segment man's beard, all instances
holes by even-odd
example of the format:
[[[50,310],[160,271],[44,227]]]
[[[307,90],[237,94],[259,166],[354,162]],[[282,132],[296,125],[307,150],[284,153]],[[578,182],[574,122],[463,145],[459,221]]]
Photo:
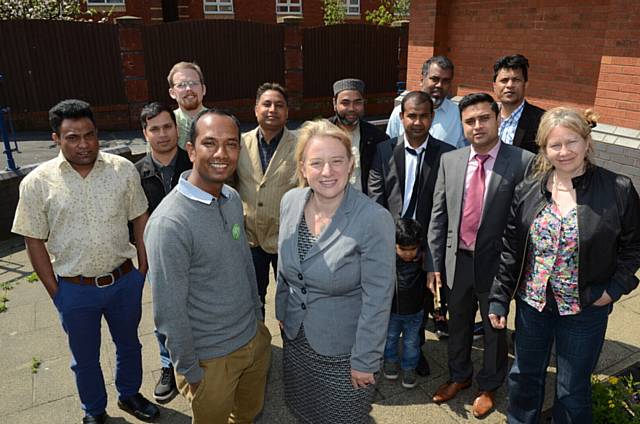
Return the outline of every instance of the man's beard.
[[[348,126],[352,126],[356,125],[359,121],[360,117],[358,117],[354,120],[352,120],[348,119],[345,115],[341,115],[340,113],[336,112],[336,116],[339,122],[343,125]]]
[[[193,98],[195,99],[182,99],[182,100],[179,104],[179,105],[183,110],[190,111],[196,111],[200,109],[202,105],[199,102],[197,97]]]

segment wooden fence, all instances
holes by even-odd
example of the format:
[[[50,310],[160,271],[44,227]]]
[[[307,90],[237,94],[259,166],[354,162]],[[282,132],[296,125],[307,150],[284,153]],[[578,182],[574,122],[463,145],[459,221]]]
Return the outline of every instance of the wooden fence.
[[[242,119],[253,119],[252,105],[257,87],[263,82],[274,81],[287,85],[293,101],[290,116],[296,120],[331,113],[332,84],[336,80],[349,77],[365,80],[368,95],[377,94],[383,100],[370,103],[369,114],[389,113],[397,81],[403,79],[404,61],[402,51],[406,52],[406,29],[386,28],[360,24],[347,24],[327,27],[305,28],[285,23],[278,25],[227,20],[184,21],[154,25],[145,25],[134,17],[114,24],[104,24],[58,21],[0,21],[0,72],[5,78],[0,84],[0,105],[11,106],[18,129],[43,129],[47,127],[45,111],[64,98],[80,98],[97,107],[101,127],[107,129],[138,128],[137,116],[143,104],[151,100],[173,102],[168,95],[167,73],[177,61],[195,61],[202,67],[207,88],[205,104],[229,107]]]
[[[395,92],[398,75],[398,48],[399,30],[395,28],[381,27],[359,24],[339,25],[304,29],[303,44],[304,66],[304,97],[332,96],[332,82],[344,78],[358,78],[366,82],[366,91],[372,93]]]
[[[4,74],[4,81],[0,82],[0,105],[9,105],[16,112],[46,111],[59,101],[66,98],[80,98],[96,106],[126,103],[118,41],[118,34],[116,25],[58,21],[30,20],[28,21],[0,21],[0,74]]]
[[[257,87],[262,83],[268,81],[284,83],[283,27],[275,25],[235,21],[208,21],[204,20],[169,23],[144,27],[144,58],[150,98],[169,102],[167,75],[172,65],[180,61],[194,61],[199,64],[203,71],[207,89],[206,100],[214,101],[249,98],[254,97]]]

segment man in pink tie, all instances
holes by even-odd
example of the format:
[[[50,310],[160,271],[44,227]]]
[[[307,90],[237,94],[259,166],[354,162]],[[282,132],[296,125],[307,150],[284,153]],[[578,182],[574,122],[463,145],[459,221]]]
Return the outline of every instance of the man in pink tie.
[[[501,142],[498,135],[498,106],[490,95],[483,93],[466,95],[458,104],[465,137],[472,145],[442,155],[434,195],[432,212],[428,234],[429,255],[426,260],[429,287],[433,292],[445,282],[450,289],[449,302],[449,325],[448,356],[449,380],[438,388],[433,397],[433,402],[442,403],[455,397],[458,392],[471,386],[473,373],[471,354],[474,320],[479,306],[485,331],[483,365],[476,375],[478,393],[473,404],[473,415],[480,419],[492,411],[495,405],[494,394],[504,381],[507,371],[507,343],[505,330],[494,330],[488,319],[488,294],[499,263],[502,235],[505,228],[515,186],[522,180],[534,155],[529,152]]]

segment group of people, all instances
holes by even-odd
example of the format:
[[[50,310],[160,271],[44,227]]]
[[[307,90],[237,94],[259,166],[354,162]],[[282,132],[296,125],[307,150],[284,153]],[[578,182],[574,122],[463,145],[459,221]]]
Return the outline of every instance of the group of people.
[[[485,338],[482,367],[476,374],[478,391],[471,409],[481,419],[495,409],[495,392],[508,380],[508,422],[538,423],[542,406],[546,371],[554,343],[557,357],[557,379],[553,418],[558,423],[591,422],[590,376],[597,363],[613,303],[637,286],[636,272],[640,266],[640,201],[630,179],[597,166],[592,162],[594,113],[559,107],[545,112],[525,100],[529,64],[525,56],[515,55],[499,58],[494,67],[494,98],[486,93],[469,93],[457,105],[448,98],[455,67],[446,56],[434,56],[423,64],[420,91],[408,92],[390,116],[386,134],[364,120],[365,83],[349,78],[333,83],[334,117],[305,123],[296,131],[287,130],[288,100],[286,89],[275,82],[259,86],[255,103],[256,129],[242,134],[238,120],[226,111],[203,107],[206,86],[201,69],[194,63],[178,62],[168,74],[169,94],[178,104],[176,111],[156,101],[144,106],[139,117],[150,151],[137,163],[100,151],[94,117],[88,104],[79,100],[63,100],[49,111],[53,139],[60,148],[60,156],[37,167],[22,180],[13,231],[24,236],[31,264],[52,298],[68,340],[85,424],[106,423],[107,396],[100,364],[100,323],[104,315],[116,347],[116,385],[119,407],[145,421],[154,421],[160,409],[139,393],[142,379],[141,346],[137,336],[144,279],[150,283],[162,371],[153,394],[158,403],[168,403],[179,391],[190,403],[194,423],[251,423],[263,408],[266,382],[271,362],[271,334],[264,324],[266,297],[271,271],[276,279],[275,311],[283,341],[283,375],[286,405],[302,423],[362,423],[368,419],[378,373],[410,390],[430,369],[424,350],[426,318],[432,317],[439,336],[448,337],[449,379],[434,392],[432,401],[444,404],[472,385],[471,345],[478,325]],[[509,371],[506,319],[513,298],[516,305],[515,360]]]

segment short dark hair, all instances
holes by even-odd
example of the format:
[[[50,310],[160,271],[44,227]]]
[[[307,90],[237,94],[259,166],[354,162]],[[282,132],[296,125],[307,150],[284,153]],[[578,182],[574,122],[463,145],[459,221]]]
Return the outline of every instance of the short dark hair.
[[[161,102],[152,102],[145,105],[142,109],[140,115],[140,120],[142,128],[145,129],[147,128],[148,120],[156,117],[163,112],[167,112],[170,116],[175,125],[177,125],[176,119],[174,114],[172,110],[165,104]]]
[[[94,126],[96,126],[94,117],[89,105],[90,104],[84,101],[76,99],[66,99],[53,106],[49,111],[49,122],[52,129],[57,135],[60,135],[60,126],[65,119],[75,119],[86,118],[90,119]]]
[[[465,96],[460,100],[459,105],[459,109],[461,116],[463,111],[463,110],[470,106],[480,103],[489,103],[497,118],[499,113],[499,109],[498,105],[495,101],[492,96],[486,93],[472,93]]]
[[[401,112],[404,113],[405,109],[405,103],[409,101],[414,101],[416,105],[420,105],[425,103],[429,104],[431,115],[434,111],[433,102],[429,94],[422,91],[412,91],[405,95],[401,102]]]
[[[288,105],[288,95],[286,90],[283,86],[278,83],[274,82],[265,82],[258,87],[256,94],[256,104],[258,104],[261,96],[267,91],[271,90],[279,92],[284,98],[286,104]]]
[[[498,59],[494,65],[494,72],[493,81],[495,82],[498,74],[501,69],[520,69],[522,73],[525,82],[529,81],[528,80],[528,72],[529,64],[528,59],[524,56],[520,54],[512,55],[503,56]]]
[[[422,225],[417,220],[405,218],[401,218],[396,221],[396,244],[403,246],[408,246],[419,245],[423,239],[422,230]]]
[[[237,127],[238,131],[238,141],[242,140],[241,139],[241,135],[240,122],[233,114],[226,110],[222,109],[214,108],[209,109],[204,109],[197,114],[194,118],[191,124],[190,129],[189,138],[188,142],[189,142],[195,147],[197,136],[197,124],[200,119],[204,116],[209,114],[214,115],[222,116],[231,118]]]
[[[444,70],[451,70],[452,74],[454,73],[454,65],[448,57],[444,56],[434,56],[424,62],[422,69],[422,75],[427,76],[429,72],[430,68],[433,63],[437,65]]]

